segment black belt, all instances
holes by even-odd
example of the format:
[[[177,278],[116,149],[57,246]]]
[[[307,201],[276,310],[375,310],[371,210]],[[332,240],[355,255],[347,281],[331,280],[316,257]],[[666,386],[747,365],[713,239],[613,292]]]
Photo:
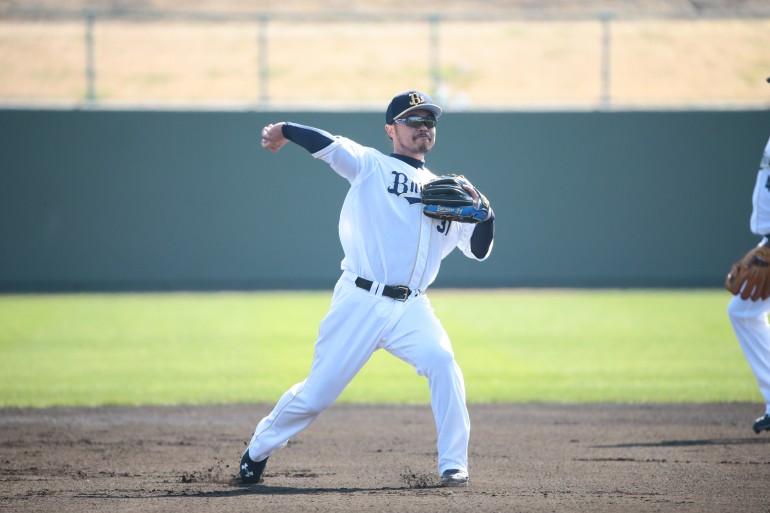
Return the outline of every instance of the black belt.
[[[398,301],[405,301],[408,299],[412,292],[407,286],[393,286],[385,285],[382,291],[382,295]],[[355,281],[356,286],[367,291],[370,291],[373,285],[372,281],[359,277],[357,277]]]

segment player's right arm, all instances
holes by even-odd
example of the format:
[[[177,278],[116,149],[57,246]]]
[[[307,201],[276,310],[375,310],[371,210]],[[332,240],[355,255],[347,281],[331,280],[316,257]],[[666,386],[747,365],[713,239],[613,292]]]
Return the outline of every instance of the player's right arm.
[[[273,152],[278,152],[289,140],[301,146],[312,154],[317,152],[325,148],[334,142],[334,136],[325,131],[307,126],[286,122],[282,122],[274,124],[270,124],[263,128],[261,146]]]
[[[274,152],[278,151],[289,141],[303,147],[315,158],[322,160],[330,165],[332,169],[352,183],[358,175],[365,157],[366,149],[353,141],[342,137],[338,137],[320,129],[291,122],[282,122],[268,125],[262,130],[262,147]]]

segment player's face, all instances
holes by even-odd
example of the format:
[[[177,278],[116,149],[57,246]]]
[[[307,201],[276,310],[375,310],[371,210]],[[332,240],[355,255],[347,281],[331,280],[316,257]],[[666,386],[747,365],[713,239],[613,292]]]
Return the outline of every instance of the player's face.
[[[418,124],[418,126],[410,126],[410,124],[397,122],[392,125],[392,135],[394,152],[420,159],[434,147],[436,136],[436,130],[435,126],[429,128],[423,124]],[[432,114],[427,111],[418,110],[410,112],[407,117],[414,117],[416,116],[433,118]]]

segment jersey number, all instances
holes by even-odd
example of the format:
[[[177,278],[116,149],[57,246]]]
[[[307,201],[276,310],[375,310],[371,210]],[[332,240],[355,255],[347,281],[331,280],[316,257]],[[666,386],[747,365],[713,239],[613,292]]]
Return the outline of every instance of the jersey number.
[[[437,231],[440,233],[444,233],[442,234],[447,235],[451,226],[452,221],[450,220],[442,219],[440,224],[437,225]]]

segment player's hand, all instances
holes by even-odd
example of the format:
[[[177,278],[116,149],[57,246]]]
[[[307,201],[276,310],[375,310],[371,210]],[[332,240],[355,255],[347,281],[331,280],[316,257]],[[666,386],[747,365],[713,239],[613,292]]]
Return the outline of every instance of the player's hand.
[[[272,152],[277,152],[288,142],[287,138],[283,136],[282,130],[283,123],[269,124],[262,129],[261,147]]]
[[[481,198],[477,190],[472,186],[468,184],[463,184],[462,187],[467,191],[468,191],[472,198],[474,203],[474,208],[479,209],[481,205]]]
[[[754,301],[770,299],[770,250],[768,246],[761,245],[752,249],[739,261],[733,265],[725,281],[725,288],[734,295],[740,294],[741,299]]]
[[[486,199],[482,197],[481,193],[473,186],[468,183],[461,186],[469,193],[472,198],[474,203],[473,205],[476,210],[480,210]],[[489,207],[486,218],[482,222],[487,220],[491,217],[492,213],[491,207],[490,209]]]

